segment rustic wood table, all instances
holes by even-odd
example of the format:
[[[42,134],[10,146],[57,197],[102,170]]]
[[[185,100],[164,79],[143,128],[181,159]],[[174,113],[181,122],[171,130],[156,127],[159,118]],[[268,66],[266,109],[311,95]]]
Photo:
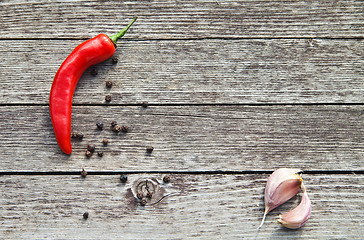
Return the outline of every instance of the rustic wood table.
[[[359,0],[294,1],[222,0],[200,1],[38,1],[2,0],[0,4],[0,50],[1,112],[0,137],[0,239],[289,239],[364,239],[364,2]],[[56,142],[49,114],[48,99],[53,78],[61,63],[78,44],[101,33],[114,34],[126,25],[134,15],[139,18],[119,44],[116,53],[117,63],[109,59],[87,70],[80,80],[73,99],[72,130],[82,132],[85,137],[81,140],[72,139],[73,151],[71,155],[62,154]],[[281,167],[303,169],[302,176],[312,203],[311,219],[299,230],[291,230],[281,227],[276,220],[279,215],[297,206],[302,193],[268,214],[265,224],[257,231],[264,209],[264,190],[268,175]],[[117,134],[110,130],[112,120],[128,128],[128,132]],[[141,201],[136,198],[137,192],[147,190],[154,193]],[[89,159],[85,154],[87,144],[96,145],[96,151]],[[104,123],[103,131],[96,128],[96,122]],[[105,103],[105,95],[111,95],[111,103]],[[105,81],[112,81],[112,88],[105,87]],[[107,138],[110,142],[103,146],[102,139]],[[82,168],[88,173],[86,177],[81,176]],[[147,145],[155,149],[147,153]]]

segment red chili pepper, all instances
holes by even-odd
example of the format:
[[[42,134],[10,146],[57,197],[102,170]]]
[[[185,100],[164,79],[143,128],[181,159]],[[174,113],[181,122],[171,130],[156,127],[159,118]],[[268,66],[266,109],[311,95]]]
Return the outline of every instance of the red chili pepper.
[[[62,151],[67,154],[71,154],[72,150],[71,143],[71,116],[73,95],[77,84],[80,78],[86,69],[111,57],[115,53],[116,43],[118,39],[125,35],[127,31],[137,18],[135,16],[131,22],[131,23],[117,34],[113,35],[109,37],[104,34],[100,34],[97,36],[82,43],[73,50],[71,54],[67,57],[58,70],[55,76],[50,93],[49,103],[50,109],[50,113],[54,131],[58,144]]]

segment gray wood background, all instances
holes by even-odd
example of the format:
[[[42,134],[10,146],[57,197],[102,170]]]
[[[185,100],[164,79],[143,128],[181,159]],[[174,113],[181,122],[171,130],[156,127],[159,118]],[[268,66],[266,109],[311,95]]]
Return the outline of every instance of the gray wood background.
[[[364,178],[364,1],[221,1],[35,1],[2,0],[0,4],[0,122],[0,239],[306,239],[361,239],[364,234]],[[78,44],[100,33],[112,35],[125,26],[135,15],[139,19],[119,43],[115,55],[119,60],[117,65],[108,60],[87,70],[79,81],[73,101],[72,129],[85,135],[82,141],[72,140],[73,152],[69,157],[60,151],[55,140],[48,110],[48,97],[53,78],[61,63]],[[300,195],[270,213],[260,232],[256,231],[264,211],[263,194],[266,180],[271,172],[280,167],[299,168],[304,170],[303,178],[312,202],[312,217],[301,229],[292,231],[281,227],[276,221],[278,215],[288,211],[299,203]],[[133,189],[141,178],[151,179],[159,191],[145,206],[141,206],[133,195]],[[113,120],[130,128],[127,134],[115,134],[108,127]],[[85,157],[86,145],[93,143],[104,156]],[[104,131],[97,130],[95,124],[100,121],[105,125]],[[119,178],[122,173],[129,177],[124,185]],[[111,90],[104,87],[107,80],[114,82]],[[112,102],[105,104],[105,95],[112,95]],[[152,154],[146,154],[146,146],[154,146]],[[80,177],[83,168],[89,173],[86,178]],[[106,136],[110,143],[104,147],[101,142]],[[162,178],[167,175],[172,179],[164,184]],[[95,77],[90,73],[94,67],[99,72]],[[89,212],[89,219],[83,219],[83,212]],[[144,101],[150,103],[146,109],[141,106]]]

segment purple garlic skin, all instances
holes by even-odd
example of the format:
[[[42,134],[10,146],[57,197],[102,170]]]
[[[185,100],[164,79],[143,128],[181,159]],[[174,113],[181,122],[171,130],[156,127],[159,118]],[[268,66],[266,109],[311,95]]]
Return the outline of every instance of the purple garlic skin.
[[[304,191],[302,197],[300,204],[295,208],[290,211],[289,212],[279,216],[279,218],[277,221],[285,227],[292,229],[297,229],[304,225],[310,217],[311,211],[311,202],[306,191],[305,187],[303,186]]]
[[[265,210],[263,218],[261,223],[258,228],[259,229],[263,224],[266,216],[270,211],[284,203],[290,199],[294,196],[300,191],[302,183],[302,179],[299,173],[303,171],[299,169],[295,169],[281,168],[273,172],[268,179],[265,190]]]
[[[298,173],[303,171],[299,169],[295,169],[281,168],[273,172],[271,176],[269,177],[266,185],[265,194],[265,203],[266,211],[269,212],[287,201],[297,194],[301,190],[302,179]]]

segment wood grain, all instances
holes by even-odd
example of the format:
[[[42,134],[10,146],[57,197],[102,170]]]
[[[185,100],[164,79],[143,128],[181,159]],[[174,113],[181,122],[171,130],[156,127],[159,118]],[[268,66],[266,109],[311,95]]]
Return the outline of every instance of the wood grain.
[[[303,228],[295,231],[282,228],[276,221],[278,215],[288,211],[296,206],[300,200],[300,195],[268,214],[266,221],[258,235],[256,229],[260,222],[264,210],[263,193],[268,175],[170,175],[171,181],[167,184],[162,182],[163,175],[128,175],[128,183],[121,184],[118,175],[108,176],[89,175],[85,178],[78,176],[0,176],[1,205],[0,234],[1,239],[150,239],[186,239],[190,238],[207,239],[223,238],[228,239],[269,239],[293,238],[298,239],[320,239],[322,235],[326,239],[359,239],[364,234],[362,220],[364,216],[362,196],[364,179],[362,175],[312,175],[304,174],[303,178],[312,203],[312,216]],[[159,182],[162,194],[176,193],[163,199],[158,204],[141,206],[132,194],[133,183],[140,178],[154,179]],[[82,216],[84,212],[89,212],[89,218],[85,221]]]
[[[363,106],[320,106],[163,106],[151,106],[145,109],[139,106],[77,106],[73,108],[72,128],[85,134],[83,141],[72,140],[73,152],[71,156],[63,154],[56,143],[51,124],[47,106],[26,106],[0,107],[0,112],[3,119],[0,129],[2,136],[0,140],[0,169],[4,171],[77,171],[84,167],[94,171],[110,170],[115,171],[197,171],[231,170],[235,171],[254,170],[272,170],[279,167],[297,167],[307,170],[363,170],[364,149]],[[85,157],[86,146],[91,143],[95,144],[97,149],[105,153],[101,159],[96,154],[89,159]],[[115,121],[130,128],[127,134],[116,134],[110,130],[110,122]],[[106,128],[102,131],[95,129],[98,121],[103,122]],[[145,154],[147,145],[154,146],[152,155]],[[105,136],[110,142],[105,148],[101,142]]]
[[[134,16],[138,16],[139,20],[125,38],[152,39],[224,38],[309,38],[313,37],[334,38],[364,38],[364,12],[361,0],[316,1],[259,1],[255,0],[241,1],[206,0],[202,1],[176,1],[172,0],[158,1],[56,1],[49,2],[39,1],[24,2],[16,0],[0,2],[1,21],[0,36],[6,38],[89,38],[100,33],[113,34],[124,26]]]
[[[110,94],[112,98],[112,104],[139,104],[144,101],[156,104],[202,104],[289,103],[364,103],[364,40],[328,40],[320,39],[305,40],[285,39],[267,40],[208,40],[195,41],[124,41],[117,50],[118,63],[113,65],[110,59],[96,66],[99,75],[92,76],[89,69],[80,80],[74,98],[74,104],[105,104],[105,95]],[[24,41],[0,41],[0,54],[3,60],[0,66],[1,92],[0,104],[47,104],[53,78],[58,68],[67,56],[81,41],[61,41],[57,40],[47,41],[22,40]],[[104,86],[107,79],[114,83],[113,87],[109,90]]]
[[[1,0],[0,5],[0,203],[0,239],[306,239],[361,239],[364,234],[364,174],[364,109],[364,15],[363,0],[288,1],[226,0],[102,1],[39,1]],[[48,97],[53,78],[60,64],[78,44],[100,33],[114,34],[126,25],[135,16],[140,17],[119,44],[116,52],[119,62],[113,65],[109,60],[95,66],[99,74],[93,77],[87,69],[76,88],[71,127],[85,134],[83,141],[72,139],[73,153],[69,156],[62,154],[56,143],[48,111]],[[312,202],[312,217],[303,228],[293,231],[282,228],[276,221],[279,214],[286,212],[298,205],[299,196],[271,212],[261,230],[256,232],[264,211],[263,194],[268,174],[262,174],[281,167],[300,168],[304,170],[303,178]],[[155,191],[145,207],[134,197],[137,183],[152,184]],[[130,129],[127,134],[114,134],[108,126],[114,120]],[[95,143],[97,152],[103,151],[103,158],[95,153],[90,159],[85,156],[86,144]],[[128,173],[128,180],[124,185],[117,174]],[[170,174],[171,183],[162,183],[163,174]],[[106,129],[97,131],[95,123],[102,121]],[[85,179],[79,175],[83,167],[89,174]],[[105,95],[112,95],[111,104],[105,104]],[[104,88],[107,80],[114,82],[111,89]],[[154,152],[146,154],[146,146],[154,146]],[[101,140],[106,136],[110,143],[103,147]],[[147,108],[140,107],[143,101],[150,102]],[[86,212],[90,213],[87,220],[81,216]]]

